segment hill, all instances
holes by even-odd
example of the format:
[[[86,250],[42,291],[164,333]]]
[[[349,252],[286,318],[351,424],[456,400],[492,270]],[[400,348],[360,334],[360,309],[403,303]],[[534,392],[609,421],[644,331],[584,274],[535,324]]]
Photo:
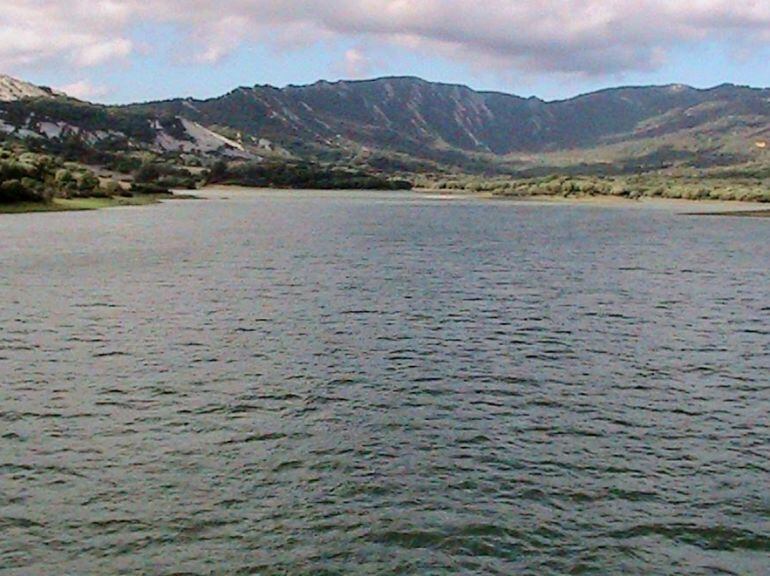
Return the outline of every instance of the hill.
[[[49,88],[41,87],[4,75],[0,75],[0,102],[8,102],[20,100],[27,98],[42,98],[53,97],[61,95]]]
[[[751,197],[765,196],[763,187],[770,176],[770,90],[725,84],[705,90],[679,85],[613,88],[554,102],[500,93],[475,91],[466,86],[434,83],[411,77],[392,77],[360,81],[318,82],[310,85],[279,88],[263,85],[238,88],[222,96],[205,100],[186,98],[119,106],[106,106],[80,101],[41,87],[0,76],[0,139],[15,146],[120,173],[130,173],[144,167],[142,174],[160,175],[164,186],[201,180],[217,160],[235,165],[215,170],[226,182],[248,176],[248,182],[279,185],[310,185],[317,179],[327,187],[341,184],[392,186],[388,178],[422,179],[429,186],[446,176],[473,175],[484,178],[538,178],[550,176],[597,177],[640,175],[737,178],[750,179]],[[294,172],[303,174],[300,180],[289,176]]]
[[[531,155],[541,155],[556,165],[588,163],[636,158],[656,166],[677,161],[699,165],[726,165],[761,159],[770,138],[770,90],[728,85],[702,90],[680,85],[615,88],[554,102],[493,92],[477,92],[465,86],[432,83],[416,78],[398,77],[361,81],[320,82],[305,86],[239,88],[220,97],[206,100],[181,99],[124,106],[102,106],[81,102],[20,81],[0,76],[0,130],[20,136],[57,139],[78,134],[92,144],[107,140],[123,146],[176,152],[217,153],[233,156],[278,155],[340,160],[360,155],[390,154],[461,166],[477,163],[506,166],[532,163]]]
[[[770,90],[727,85],[704,90],[678,85],[610,89],[555,102],[491,92],[476,92],[465,86],[431,83],[415,78],[385,78],[366,81],[320,82],[307,86],[239,88],[219,98],[207,100],[180,99],[128,107],[147,114],[181,116],[207,126],[225,127],[246,138],[274,142],[296,154],[343,157],[347,154],[387,152],[452,164],[467,165],[471,159],[481,159],[487,164],[525,161],[530,154],[555,155],[573,152],[574,160],[640,158],[649,161],[691,161],[697,164],[725,165],[758,159],[762,150],[757,145],[770,139]]]

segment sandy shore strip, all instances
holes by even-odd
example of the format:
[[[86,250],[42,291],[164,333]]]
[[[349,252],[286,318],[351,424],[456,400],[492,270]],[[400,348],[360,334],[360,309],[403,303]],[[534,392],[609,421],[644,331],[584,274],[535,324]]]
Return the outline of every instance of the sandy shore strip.
[[[582,204],[611,207],[621,207],[672,210],[691,215],[742,215],[763,212],[768,210],[765,204],[751,202],[716,200],[697,200],[643,197],[638,199],[632,199],[615,196],[596,196],[569,198],[545,196],[525,198],[522,200],[549,203]]]
[[[414,191],[420,194],[432,198],[455,199],[473,198],[503,200],[535,205],[578,205],[608,207],[671,210],[690,215],[769,216],[770,210],[766,204],[754,202],[718,200],[696,200],[654,197],[645,197],[634,199],[618,196],[604,195],[568,197],[552,195],[515,196],[497,195],[489,193],[471,193],[464,191],[453,191],[421,189]]]
[[[578,198],[548,197],[538,197],[524,198],[525,201],[536,201],[546,203],[553,203],[583,205],[592,205],[606,207],[620,207],[665,210],[671,210],[684,215],[713,216],[739,216],[766,217],[770,216],[770,211],[766,204],[753,202],[716,200],[696,200],[642,197],[638,199],[631,199],[613,196],[594,196]]]
[[[619,196],[586,196],[574,197],[552,196],[513,196],[497,195],[486,192],[471,192],[459,190],[415,189],[399,193],[426,199],[452,201],[477,199],[507,201],[531,205],[565,205],[639,209],[665,210],[672,211],[686,215],[737,216],[770,217],[770,209],[767,204],[739,201],[697,200],[643,197],[636,200]],[[217,199],[225,199],[236,197],[240,194],[264,194],[310,192],[305,190],[258,188],[230,185],[211,185],[195,191],[196,195],[202,198]],[[380,192],[384,191],[349,190],[318,190],[319,194],[333,195],[342,192],[355,193]]]
[[[770,218],[770,209],[761,209],[757,210],[738,210],[718,212],[708,212],[690,213],[690,215],[709,216],[721,216],[742,217],[765,218]]]

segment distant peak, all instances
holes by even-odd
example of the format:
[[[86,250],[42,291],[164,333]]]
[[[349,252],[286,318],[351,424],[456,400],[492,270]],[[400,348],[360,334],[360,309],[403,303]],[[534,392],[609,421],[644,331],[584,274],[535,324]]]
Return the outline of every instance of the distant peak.
[[[26,98],[50,98],[59,94],[50,89],[45,88],[5,75],[0,75],[0,101],[5,102],[9,102],[19,100]]]
[[[424,86],[438,86],[460,88],[473,90],[465,85],[440,82],[432,82],[416,76],[401,76],[395,75],[370,78],[356,79],[344,79],[332,80],[322,79],[310,84],[290,84],[285,87],[289,89],[298,89],[318,87],[325,87],[323,88],[367,85],[390,84],[415,85]]]
[[[667,87],[670,92],[676,93],[683,92],[684,92],[692,90],[693,89],[689,86],[684,84],[672,84],[668,86]]]

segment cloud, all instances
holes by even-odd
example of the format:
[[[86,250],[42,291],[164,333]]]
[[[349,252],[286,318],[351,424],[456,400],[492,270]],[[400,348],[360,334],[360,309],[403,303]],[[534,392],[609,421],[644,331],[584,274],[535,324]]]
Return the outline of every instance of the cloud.
[[[55,89],[75,98],[83,100],[97,99],[107,95],[111,92],[107,86],[94,84],[86,80],[81,80],[64,86],[56,87]]]
[[[0,10],[0,67],[5,70],[31,66],[62,65],[73,67],[86,67],[98,65],[124,58],[132,52],[133,43],[127,35],[127,27],[134,13],[126,3],[115,0],[97,0],[93,3],[82,0],[14,0]]]
[[[206,64],[216,63],[247,41],[288,48],[332,40],[362,42],[369,46],[397,45],[424,54],[438,56],[490,69],[567,74],[600,75],[652,70],[662,65],[673,48],[694,43],[719,41],[731,47],[770,41],[770,3],[766,0],[555,0],[329,0],[105,0],[15,0],[0,13],[0,66],[4,69],[64,63],[72,67],[88,67],[122,59],[136,53],[136,43],[132,38],[132,28],[138,24],[171,24],[187,33],[186,60]],[[354,49],[346,55],[346,64],[359,71],[366,68],[366,57]]]
[[[373,62],[361,48],[351,48],[345,52],[342,65],[338,67],[339,72],[347,78],[352,79],[361,78],[367,76],[371,71],[373,67]]]

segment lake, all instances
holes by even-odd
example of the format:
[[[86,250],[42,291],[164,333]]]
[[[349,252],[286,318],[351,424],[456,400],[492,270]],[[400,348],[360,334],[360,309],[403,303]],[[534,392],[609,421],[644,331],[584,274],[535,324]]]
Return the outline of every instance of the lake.
[[[461,198],[445,201],[408,193],[230,192],[229,197],[96,212],[0,216],[0,573],[6,576],[65,574],[313,574],[761,574],[770,562],[770,220],[686,216],[669,209],[552,205]]]

